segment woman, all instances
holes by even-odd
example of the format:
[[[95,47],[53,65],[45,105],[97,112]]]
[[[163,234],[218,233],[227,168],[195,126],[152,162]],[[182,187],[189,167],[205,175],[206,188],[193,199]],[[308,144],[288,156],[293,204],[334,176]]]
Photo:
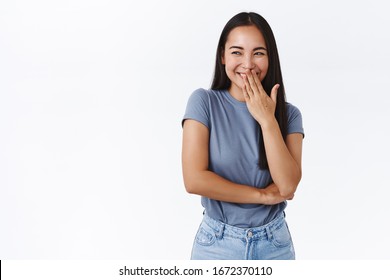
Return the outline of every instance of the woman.
[[[295,259],[295,253],[290,234],[284,218],[284,211],[287,205],[286,200],[292,199],[301,178],[301,161],[303,133],[301,112],[294,106],[286,102],[280,64],[274,35],[266,20],[256,13],[240,13],[233,17],[224,27],[218,44],[214,79],[210,90],[199,89],[194,92],[189,99],[183,121],[183,141],[182,160],[184,184],[189,193],[201,195],[202,204],[205,209],[202,222],[196,235],[192,251],[191,259]]]

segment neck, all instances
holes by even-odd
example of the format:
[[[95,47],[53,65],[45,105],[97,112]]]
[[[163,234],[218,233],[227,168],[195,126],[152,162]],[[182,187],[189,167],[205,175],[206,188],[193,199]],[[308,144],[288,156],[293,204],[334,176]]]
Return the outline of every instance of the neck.
[[[242,90],[238,88],[234,87],[231,86],[228,90],[228,91],[232,97],[241,102],[245,102],[245,100]]]

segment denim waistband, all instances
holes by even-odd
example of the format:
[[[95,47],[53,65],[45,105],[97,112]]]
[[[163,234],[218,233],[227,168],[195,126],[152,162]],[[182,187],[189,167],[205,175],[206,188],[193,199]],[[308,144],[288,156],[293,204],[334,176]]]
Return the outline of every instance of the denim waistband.
[[[229,225],[220,221],[215,220],[210,217],[205,213],[203,219],[204,222],[216,232],[217,237],[222,235],[240,239],[247,239],[249,238],[253,240],[256,239],[263,239],[265,238],[270,239],[272,236],[272,232],[280,228],[285,222],[284,213],[280,214],[270,222],[262,226],[249,228],[242,228]]]

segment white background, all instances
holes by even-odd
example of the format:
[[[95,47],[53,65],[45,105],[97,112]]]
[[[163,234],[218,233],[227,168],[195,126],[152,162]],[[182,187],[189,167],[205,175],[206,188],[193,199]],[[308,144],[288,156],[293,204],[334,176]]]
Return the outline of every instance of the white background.
[[[242,11],[255,11],[264,16],[273,28],[278,45],[288,101],[299,107],[303,115],[305,132],[303,163],[304,175],[295,198],[287,209],[287,218],[294,240],[298,259],[390,259],[390,234],[388,201],[390,183],[388,122],[390,118],[389,77],[390,49],[388,5],[385,1],[205,1],[125,1],[113,0],[27,1],[1,1],[0,6],[0,259],[189,259],[193,239],[202,216],[200,198],[186,193],[182,182],[181,167],[181,121],[189,95],[197,88],[211,86],[217,41],[224,25],[235,14]]]

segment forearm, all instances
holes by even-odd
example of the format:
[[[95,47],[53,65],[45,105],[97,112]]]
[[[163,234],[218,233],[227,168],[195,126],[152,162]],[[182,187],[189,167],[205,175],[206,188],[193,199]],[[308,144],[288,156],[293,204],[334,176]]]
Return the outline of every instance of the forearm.
[[[194,179],[189,176],[184,176],[185,180],[185,184],[187,192],[207,197],[211,199],[235,203],[247,203],[273,205],[281,202],[287,199],[292,199],[293,195],[287,197],[281,195],[277,186],[273,183],[263,189],[261,189],[245,185],[236,184],[210,171],[202,171],[197,174],[194,174]]]
[[[273,181],[279,189],[282,196],[291,196],[295,191],[301,178],[301,170],[299,165],[290,152],[283,138],[276,119],[262,125],[263,136],[267,159],[269,168]]]
[[[184,181],[187,192],[207,197],[211,199],[235,203],[256,203],[260,204],[263,203],[263,197],[260,190],[254,187],[234,183],[222,177],[211,171],[206,170],[202,171],[183,173]]]

